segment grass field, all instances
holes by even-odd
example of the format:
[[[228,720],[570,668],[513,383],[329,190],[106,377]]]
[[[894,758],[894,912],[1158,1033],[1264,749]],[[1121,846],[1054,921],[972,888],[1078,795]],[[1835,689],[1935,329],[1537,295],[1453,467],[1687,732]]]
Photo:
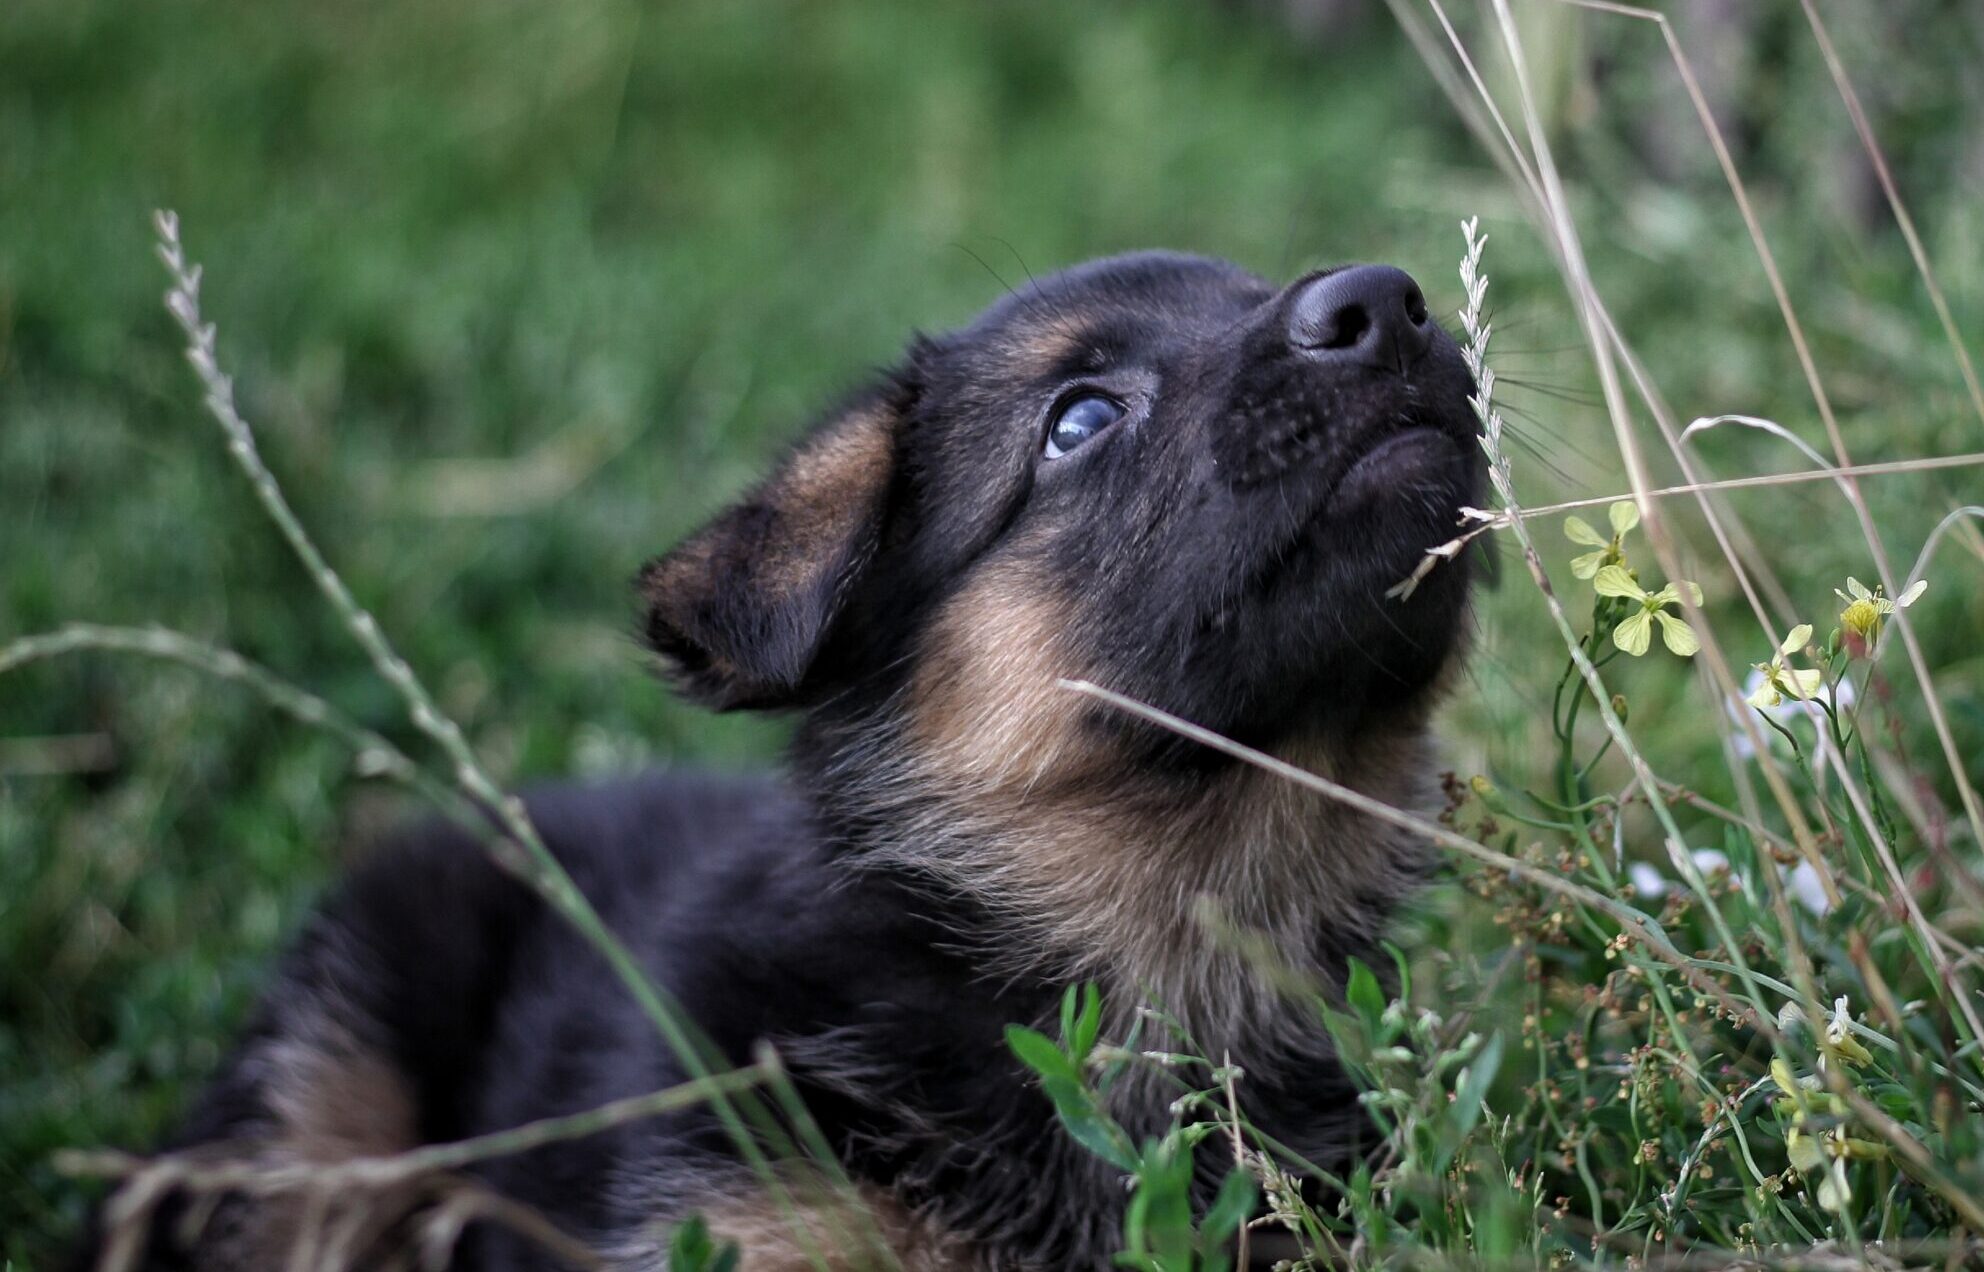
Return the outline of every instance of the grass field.
[[[68,621],[164,625],[241,650],[422,755],[419,739],[266,523],[197,402],[150,246],[152,208],[177,208],[262,450],[328,554],[505,780],[770,758],[779,728],[668,703],[632,642],[631,572],[755,473],[818,404],[894,353],[912,330],[957,323],[1028,275],[1117,249],[1164,245],[1230,257],[1278,279],[1335,259],[1392,260],[1414,271],[1444,315],[1459,308],[1460,220],[1483,218],[1516,483],[1530,505],[1628,489],[1563,286],[1521,207],[1384,15],[1324,46],[1291,39],[1266,15],[1212,4],[622,3],[115,4],[113,0],[25,0],[0,21],[0,643]],[[85,1201],[48,1161],[61,1146],[145,1143],[213,1063],[265,965],[349,847],[408,807],[335,744],[189,672],[91,654],[0,675],[0,1262],[46,1268]],[[1681,420],[1734,412],[1774,419],[1825,450],[1784,324],[1655,33],[1642,24],[1524,5],[1531,50],[1552,72],[1541,93],[1598,284]],[[1728,122],[1857,463],[1984,451],[1984,434],[1903,241],[1867,195],[1853,132],[1795,4],[1770,5]],[[1918,3],[1903,21],[1837,5],[1833,20],[1963,333],[1984,332],[1984,113],[1980,22],[1961,4]],[[1524,785],[1565,651],[1514,567],[1483,603],[1477,658],[1449,716],[1455,768]],[[1911,614],[1971,781],[1984,783],[1984,550],[1959,527]],[[1731,494],[1787,591],[1823,625],[1834,587],[1874,571],[1840,502],[1823,482]],[[1634,739],[1663,774],[1733,803],[1712,697],[1679,659],[1631,665]],[[1945,511],[1984,495],[1984,469],[1962,468],[1868,479],[1870,510],[1902,569]],[[1767,659],[1706,528],[1678,508],[1672,530],[1733,657]],[[1883,718],[1927,805],[1954,810],[1956,789],[1906,688]],[[1698,446],[1723,476],[1807,468],[1782,442],[1719,431]],[[1485,959],[1511,939],[1447,889],[1440,920]],[[1631,821],[1630,857],[1664,860],[1653,826]],[[1572,553],[1553,522],[1536,524],[1555,574]],[[1698,813],[1684,825],[1692,843],[1720,842]],[[1975,866],[1959,814],[1950,841]]]

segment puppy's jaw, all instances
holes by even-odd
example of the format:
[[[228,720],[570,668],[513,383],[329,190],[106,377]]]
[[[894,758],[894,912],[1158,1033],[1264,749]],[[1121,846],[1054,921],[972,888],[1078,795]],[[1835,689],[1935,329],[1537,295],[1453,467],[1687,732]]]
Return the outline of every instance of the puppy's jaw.
[[[1154,998],[1202,1037],[1241,1047],[1278,1017],[1287,984],[1333,981],[1346,954],[1374,944],[1389,911],[1425,872],[1425,850],[1403,835],[1271,774],[1236,763],[1159,761],[1173,740],[1060,687],[1063,678],[1113,679],[1109,667],[1066,639],[1066,599],[1017,556],[992,561],[937,611],[907,687],[880,712],[851,725],[825,748],[838,761],[815,787],[837,823],[863,827],[849,859],[859,867],[904,872],[970,898],[996,917],[993,931],[959,934],[976,945],[988,974],[1099,980],[1122,1011]],[[1344,741],[1315,732],[1283,739],[1274,749],[1282,758],[1394,805],[1423,806],[1430,797],[1421,708]]]
[[[1424,877],[1427,853],[1413,838],[1264,771],[1241,765],[1208,765],[1190,777],[1143,768],[1109,752],[1111,731],[1092,727],[1094,704],[1048,683],[1031,688],[1032,722],[1060,746],[1026,751],[962,745],[955,735],[933,748],[915,715],[897,717],[894,746],[884,741],[857,770],[844,772],[832,800],[869,828],[851,859],[858,867],[898,870],[970,898],[996,916],[992,931],[959,933],[961,943],[975,944],[988,976],[1030,974],[1061,983],[1097,979],[1119,1011],[1131,1012],[1148,997],[1172,1013],[1204,1042],[1247,1050],[1273,1027],[1290,984],[1331,984],[1340,976],[1344,957],[1374,945],[1393,906]],[[1395,806],[1424,807],[1431,798],[1423,730],[1403,725],[1392,732],[1367,734],[1354,753],[1316,740],[1279,748],[1281,757]]]

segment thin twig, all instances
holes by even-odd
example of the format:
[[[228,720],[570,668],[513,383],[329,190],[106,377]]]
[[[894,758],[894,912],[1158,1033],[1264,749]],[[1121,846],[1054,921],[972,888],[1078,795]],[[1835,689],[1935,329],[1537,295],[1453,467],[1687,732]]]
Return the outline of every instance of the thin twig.
[[[153,1157],[104,1150],[65,1150],[54,1156],[55,1169],[70,1176],[121,1179],[164,1179],[167,1186],[271,1196],[313,1189],[376,1191],[498,1157],[508,1156],[706,1103],[767,1084],[777,1072],[776,1067],[760,1062],[641,1095],[613,1101],[580,1112],[536,1120],[502,1131],[421,1147],[397,1154],[357,1157],[328,1162],[272,1161],[262,1157],[219,1158],[196,1149]]]

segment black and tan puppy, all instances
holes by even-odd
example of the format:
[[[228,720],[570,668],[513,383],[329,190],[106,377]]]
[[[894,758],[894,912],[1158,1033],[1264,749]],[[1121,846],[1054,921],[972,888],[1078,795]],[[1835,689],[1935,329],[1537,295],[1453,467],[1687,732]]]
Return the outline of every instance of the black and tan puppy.
[[[1289,965],[1327,981],[1363,952],[1425,865],[1423,844],[1056,686],[1066,677],[1108,685],[1397,805],[1423,796],[1426,716],[1465,619],[1465,564],[1440,568],[1405,602],[1384,598],[1473,498],[1479,469],[1464,361],[1404,272],[1366,265],[1306,277],[1283,289],[1211,259],[1148,253],[1086,264],[1000,301],[964,331],[914,344],[899,367],[823,420],[760,487],[640,575],[647,637],[682,691],[711,706],[801,713],[786,780],[653,780],[535,797],[536,822],[609,923],[728,1058],[771,1042],[904,1268],[1104,1268],[1120,1235],[1126,1194],[1120,1176],[1067,1138],[1000,1040],[1004,1024],[1048,1021],[1066,984],[1096,979],[1123,1019],[1155,1000],[1189,1029],[1198,1052],[1244,1065],[1238,1095],[1257,1124],[1307,1158],[1340,1162],[1356,1141],[1355,1103],[1310,1010],[1285,998],[1229,931],[1257,932]],[[315,920],[180,1143],[227,1143],[280,1160],[379,1154],[492,1131],[670,1085],[683,1072],[599,958],[456,832],[433,830],[382,851]],[[775,1206],[701,1107],[480,1166],[482,1181],[577,1235],[615,1269],[665,1267],[671,1222],[692,1211],[743,1247],[745,1269],[868,1266],[834,1215]],[[338,1199],[221,1204],[185,1253],[183,1215],[154,1224],[153,1266],[281,1267],[299,1233],[377,1267],[407,1226],[381,1201],[369,1219],[314,1225]],[[456,1266],[508,1270],[554,1262],[503,1224],[475,1224],[455,1251]],[[1141,1134],[1167,1122],[1155,1084],[1118,1086],[1118,1117]],[[848,1207],[825,1197],[789,1168],[803,1206]]]

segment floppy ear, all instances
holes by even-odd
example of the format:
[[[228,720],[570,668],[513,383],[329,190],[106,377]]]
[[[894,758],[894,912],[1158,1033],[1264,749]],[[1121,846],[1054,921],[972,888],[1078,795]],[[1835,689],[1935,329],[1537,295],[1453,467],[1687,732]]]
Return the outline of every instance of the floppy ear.
[[[638,579],[639,592],[647,608],[645,632],[675,683],[687,695],[719,710],[779,707],[793,703],[851,584],[876,549],[897,464],[897,439],[910,390],[893,386],[862,395],[819,424],[760,486],[669,553],[646,564]]]

